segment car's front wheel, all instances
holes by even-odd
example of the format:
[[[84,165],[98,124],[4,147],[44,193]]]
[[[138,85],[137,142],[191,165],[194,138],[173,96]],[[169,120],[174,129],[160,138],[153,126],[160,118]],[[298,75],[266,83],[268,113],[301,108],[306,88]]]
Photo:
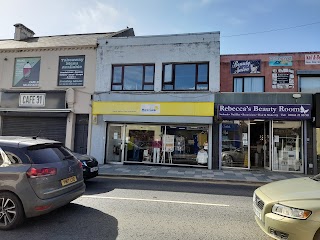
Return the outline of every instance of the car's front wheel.
[[[0,230],[8,230],[12,229],[16,227],[23,222],[24,218],[25,218],[24,213],[24,211],[21,203],[17,196],[9,192],[0,192]]]

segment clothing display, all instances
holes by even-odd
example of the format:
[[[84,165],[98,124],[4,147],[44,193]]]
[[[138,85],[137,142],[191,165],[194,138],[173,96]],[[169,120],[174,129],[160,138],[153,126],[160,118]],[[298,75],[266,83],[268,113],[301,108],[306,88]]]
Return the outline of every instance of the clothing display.
[[[185,138],[181,136],[177,136],[179,137],[176,137],[176,141],[175,150],[179,153],[184,153],[185,149]]]
[[[153,163],[159,163],[160,155],[160,148],[153,148]]]
[[[206,151],[203,149],[202,149],[198,152],[197,157],[197,163],[200,164],[207,164],[208,159],[208,155],[207,151]]]
[[[204,145],[208,140],[208,136],[206,132],[202,132],[197,135],[198,144],[199,148],[200,146],[204,146]]]

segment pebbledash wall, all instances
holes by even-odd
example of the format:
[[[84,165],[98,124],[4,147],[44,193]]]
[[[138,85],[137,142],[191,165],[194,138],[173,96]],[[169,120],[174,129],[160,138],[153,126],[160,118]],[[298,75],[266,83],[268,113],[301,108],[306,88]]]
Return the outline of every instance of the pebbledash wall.
[[[212,168],[212,133],[214,94],[220,90],[219,72],[220,66],[220,36],[219,32],[150,36],[107,39],[100,39],[97,51],[97,71],[96,90],[93,103],[93,115],[95,119],[92,129],[92,141],[91,152],[100,163],[107,163],[111,161],[122,163],[128,159],[126,153],[116,159],[117,146],[111,144],[122,137],[129,139],[128,131],[119,129],[120,127],[132,131],[137,131],[138,126],[146,131],[151,128],[155,129],[155,136],[161,137],[165,131],[182,128],[186,131],[196,129],[200,132],[202,128],[206,131],[209,143],[207,168]],[[167,64],[172,70],[177,65],[181,67],[196,66],[198,72],[198,65],[208,67],[204,74],[207,76],[203,85],[200,79],[194,81],[194,75],[185,75],[190,80],[190,76],[195,87],[176,89],[173,82],[165,80],[165,68]],[[114,69],[120,68],[127,69],[133,66],[141,66],[144,70],[146,66],[151,66],[153,77],[150,81],[147,89],[127,89],[123,80],[113,79]],[[165,89],[164,84],[171,84],[172,89]],[[125,75],[126,80],[130,79],[130,75]],[[123,143],[119,146],[123,150]],[[172,77],[176,74],[173,70]],[[127,133],[122,135],[123,130]]]
[[[222,158],[226,155],[223,149],[224,139],[228,139],[230,132],[227,128],[231,129],[235,126],[246,125],[246,132],[244,136],[248,136],[248,139],[241,139],[249,156],[245,167],[253,168],[255,167],[266,168],[272,171],[291,171],[309,174],[314,174],[318,172],[317,151],[318,139],[317,135],[315,105],[316,105],[315,94],[320,91],[320,52],[304,52],[300,53],[279,53],[255,54],[221,55],[220,77],[221,93],[215,95],[215,119],[220,129],[219,140],[221,145],[213,150],[219,152],[219,167],[230,167]],[[262,143],[263,147],[261,161],[257,160],[258,143],[252,140]],[[295,133],[295,144],[289,144],[289,140],[294,138]],[[257,109],[265,108],[263,112],[252,110]],[[278,111],[285,108],[293,114],[284,111]],[[276,112],[271,110],[277,108]],[[269,159],[265,158],[267,153]]]

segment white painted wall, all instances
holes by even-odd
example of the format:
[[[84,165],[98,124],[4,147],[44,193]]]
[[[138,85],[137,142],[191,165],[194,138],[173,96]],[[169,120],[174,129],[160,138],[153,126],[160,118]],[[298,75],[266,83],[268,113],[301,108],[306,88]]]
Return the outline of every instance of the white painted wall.
[[[162,81],[162,63],[176,63],[199,62],[209,61],[209,92],[219,92],[220,88],[220,32],[214,32],[212,33],[187,34],[175,35],[152,36],[140,37],[132,37],[105,39],[98,39],[99,46],[97,50],[97,70],[96,91],[101,92],[108,92],[111,90],[112,64],[127,64],[150,63],[155,64],[155,91],[160,93]]]

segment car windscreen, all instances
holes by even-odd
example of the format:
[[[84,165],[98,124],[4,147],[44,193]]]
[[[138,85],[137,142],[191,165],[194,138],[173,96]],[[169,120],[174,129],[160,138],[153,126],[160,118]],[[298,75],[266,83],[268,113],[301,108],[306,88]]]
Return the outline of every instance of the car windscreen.
[[[69,154],[71,153],[65,149],[62,145],[56,144],[43,144],[41,145],[37,145],[31,146],[27,148],[28,151],[28,155],[33,163],[38,164],[48,163],[52,163],[62,161],[66,159],[73,158],[73,155]]]

